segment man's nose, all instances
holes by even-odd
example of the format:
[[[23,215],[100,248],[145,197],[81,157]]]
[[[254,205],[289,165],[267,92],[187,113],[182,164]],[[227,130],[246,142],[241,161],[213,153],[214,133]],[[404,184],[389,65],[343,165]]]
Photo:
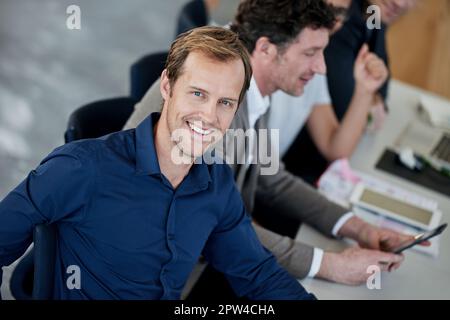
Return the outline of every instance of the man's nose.
[[[217,121],[217,103],[212,101],[204,105],[204,108],[202,108],[202,114],[203,120],[207,122],[208,125],[214,125]]]
[[[314,73],[325,75],[327,70],[325,60],[323,53],[321,53],[314,62],[312,70],[314,71]]]

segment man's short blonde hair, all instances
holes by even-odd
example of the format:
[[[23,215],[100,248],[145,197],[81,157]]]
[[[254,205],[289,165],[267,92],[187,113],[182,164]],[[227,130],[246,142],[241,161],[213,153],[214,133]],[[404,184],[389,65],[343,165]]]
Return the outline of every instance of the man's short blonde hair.
[[[245,72],[244,84],[239,97],[239,103],[240,103],[249,87],[252,74],[252,70],[250,62],[250,58],[247,50],[234,32],[228,29],[221,27],[214,27],[208,26],[193,29],[187,32],[180,34],[175,41],[171,45],[166,64],[167,75],[172,89],[178,77],[182,74],[184,63],[190,52],[200,52],[212,59],[222,62],[240,59],[243,63]]]

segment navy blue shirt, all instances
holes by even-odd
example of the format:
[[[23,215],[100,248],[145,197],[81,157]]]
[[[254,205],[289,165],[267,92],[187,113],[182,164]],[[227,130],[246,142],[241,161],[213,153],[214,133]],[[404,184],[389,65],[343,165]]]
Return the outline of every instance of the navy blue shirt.
[[[231,169],[225,164],[194,164],[180,185],[175,190],[160,171],[153,139],[153,129],[160,115],[154,112],[135,129],[119,132],[97,139],[83,140],[67,144],[54,150],[27,178],[0,203],[0,267],[8,265],[20,257],[32,241],[33,227],[38,224],[57,224],[57,244],[54,299],[179,299],[183,287],[194,265],[202,254],[215,268],[224,273],[237,294],[252,299],[292,299],[313,298],[300,284],[278,265],[275,259],[259,242],[244,208],[240,195],[235,187]],[[66,272],[72,264],[80,268],[80,289],[67,287],[66,282],[73,272]]]

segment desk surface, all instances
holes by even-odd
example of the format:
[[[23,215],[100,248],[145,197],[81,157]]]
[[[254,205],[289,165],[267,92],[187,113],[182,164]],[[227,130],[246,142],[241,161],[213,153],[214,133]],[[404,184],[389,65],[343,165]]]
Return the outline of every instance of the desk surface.
[[[450,232],[446,231],[441,237],[439,258],[435,259],[412,250],[405,251],[405,260],[402,265],[397,271],[390,273],[382,273],[380,290],[370,290],[364,285],[356,287],[342,285],[316,279],[304,279],[300,281],[305,288],[313,293],[320,299],[450,299]],[[420,94],[429,94],[425,91],[392,79],[390,86],[388,105],[390,109],[382,130],[376,133],[366,132],[362,138],[350,161],[352,168],[372,175],[406,189],[436,200],[443,214],[441,222],[450,222],[450,198],[374,168],[378,159],[382,154],[386,146],[391,145],[410,120],[417,117],[417,107],[419,103]],[[334,240],[325,237],[308,226],[303,226],[297,236],[297,240],[331,251],[340,251],[346,246],[342,241]]]

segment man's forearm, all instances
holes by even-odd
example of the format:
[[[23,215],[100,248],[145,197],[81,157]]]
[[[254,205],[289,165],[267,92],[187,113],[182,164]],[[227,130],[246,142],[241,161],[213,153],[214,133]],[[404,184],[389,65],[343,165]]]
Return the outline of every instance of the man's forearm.
[[[256,198],[260,203],[270,210],[272,210],[278,214],[283,215],[308,224],[312,226],[322,233],[329,236],[333,236],[332,230],[336,223],[348,210],[330,201],[322,195],[315,189],[308,185],[301,179],[286,171],[283,164],[281,162],[279,171],[276,175],[270,176],[259,176]]]
[[[253,224],[254,227],[259,239],[265,248],[266,247],[275,256],[279,264],[287,270],[290,274],[296,278],[301,279],[306,277],[310,271],[313,258],[314,248],[310,246],[300,243],[288,237],[283,236],[273,232],[258,225]]]

